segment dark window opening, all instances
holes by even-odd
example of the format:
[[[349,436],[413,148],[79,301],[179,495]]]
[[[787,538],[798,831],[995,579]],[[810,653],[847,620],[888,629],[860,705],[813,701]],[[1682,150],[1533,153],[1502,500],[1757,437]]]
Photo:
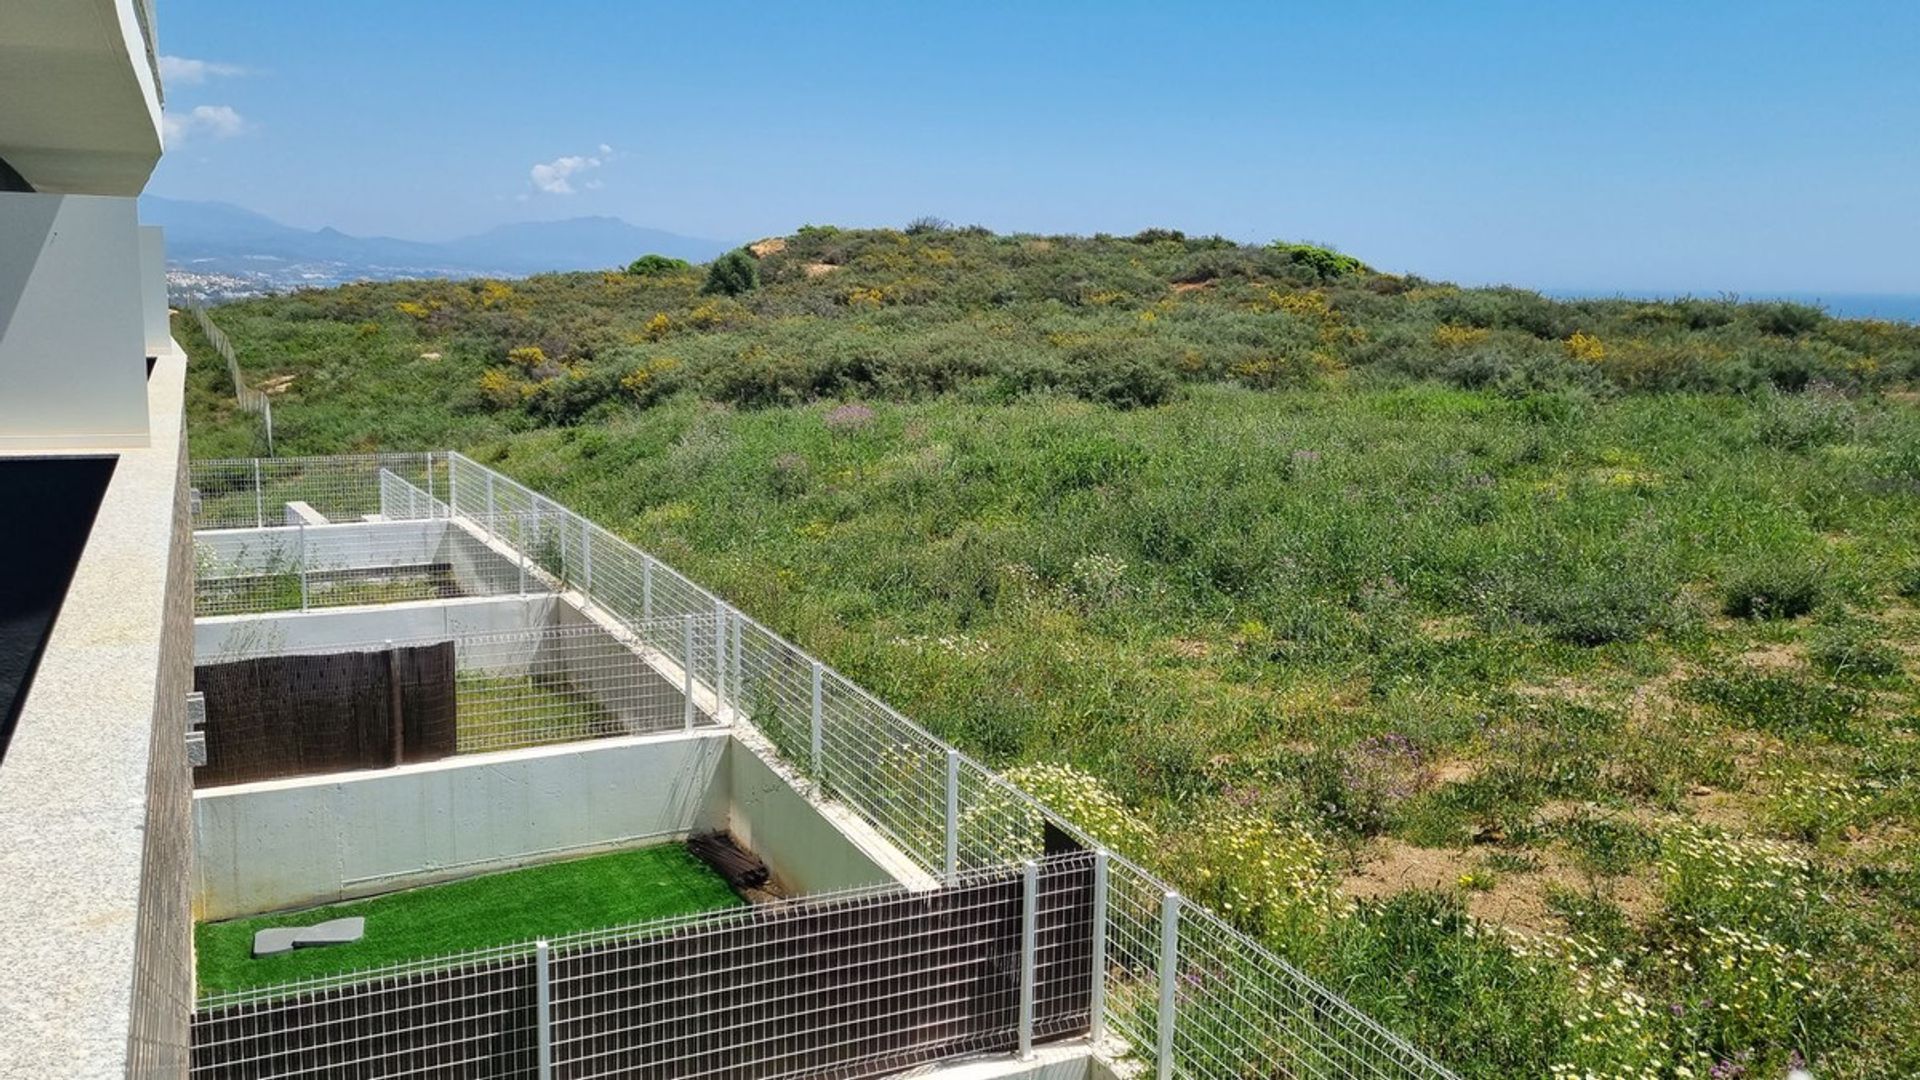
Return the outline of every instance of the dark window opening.
[[[6,528],[0,530],[0,636],[0,759],[4,758],[20,713],[118,459],[112,457],[0,459],[0,505],[16,508]]]

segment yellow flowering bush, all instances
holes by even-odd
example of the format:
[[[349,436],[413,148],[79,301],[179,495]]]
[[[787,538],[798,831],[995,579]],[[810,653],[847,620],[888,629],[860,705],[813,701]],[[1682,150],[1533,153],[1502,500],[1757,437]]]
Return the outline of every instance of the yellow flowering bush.
[[[524,346],[510,350],[507,355],[509,362],[529,371],[545,367],[548,363],[548,358],[542,348],[538,346]]]
[[[483,373],[479,380],[479,390],[488,403],[498,408],[505,408],[520,404],[537,391],[535,384],[519,378],[506,369],[494,368]]]
[[[1490,332],[1485,328],[1444,324],[1433,330],[1431,340],[1435,346],[1448,349],[1460,349],[1476,345],[1486,340]]]
[[[1165,866],[1186,894],[1240,927],[1273,940],[1295,940],[1312,935],[1343,910],[1324,844],[1300,828],[1245,809],[1225,807],[1215,809],[1181,834],[1183,841]]]
[[[643,333],[646,339],[656,341],[663,339],[672,329],[672,319],[665,313],[657,313],[646,323]]]
[[[1315,291],[1284,293],[1270,292],[1271,301],[1277,309],[1291,315],[1308,318],[1333,318],[1337,317],[1330,307],[1327,296],[1323,292]]]
[[[479,294],[480,308],[489,309],[504,307],[511,302],[515,295],[513,288],[504,282],[490,280],[482,283]]]
[[[657,400],[671,389],[672,376],[681,368],[681,361],[676,358],[663,356],[649,359],[623,376],[619,385],[639,403],[647,404]]]
[[[1153,852],[1157,833],[1092,775],[1067,764],[1037,764],[1007,769],[1004,779],[1058,815],[1076,825],[1097,842],[1118,853],[1138,858]],[[1010,792],[990,788],[969,801],[962,811],[960,826],[962,844],[970,857],[984,861],[1007,861],[1037,856],[1042,851],[1043,817],[1036,807]]]
[[[1599,337],[1583,332],[1575,332],[1565,341],[1565,347],[1569,356],[1576,360],[1589,363],[1598,363],[1606,359],[1607,351]]]
[[[730,313],[715,302],[706,302],[695,307],[688,315],[688,321],[699,329],[709,329],[722,325],[730,321]]]

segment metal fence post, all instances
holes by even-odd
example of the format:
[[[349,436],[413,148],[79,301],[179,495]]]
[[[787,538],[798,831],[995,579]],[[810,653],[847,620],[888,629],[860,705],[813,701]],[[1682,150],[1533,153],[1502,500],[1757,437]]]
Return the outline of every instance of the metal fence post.
[[[592,588],[593,564],[592,556],[591,526],[587,519],[581,516],[581,551],[582,573],[582,593],[591,600]]]
[[[1163,897],[1161,925],[1161,942],[1157,1053],[1157,1080],[1170,1080],[1173,1069],[1173,1044],[1175,1029],[1175,1013],[1179,924],[1181,897],[1176,891],[1168,890]]]
[[[451,520],[459,512],[459,503],[457,478],[458,474],[455,461],[455,455],[450,451],[447,456],[448,482],[448,519]]]
[[[494,475],[490,469],[485,472],[486,524],[487,535],[491,538],[496,535],[496,510]]]
[[[1106,949],[1108,906],[1108,853],[1103,847],[1095,851],[1093,858],[1093,891],[1090,959],[1092,980],[1089,999],[1090,1013],[1089,1042],[1096,1050],[1105,1037]]]
[[[726,623],[724,602],[716,598],[714,605],[714,623],[713,634],[715,654],[714,659],[714,720],[718,723],[726,688]]]
[[[958,863],[959,807],[960,754],[957,749],[949,747],[946,753],[945,863],[945,874],[950,883],[957,875]]]
[[[264,528],[264,513],[263,492],[260,459],[256,458],[253,461],[253,476],[256,498],[256,528]]]
[[[299,573],[301,601],[301,611],[307,611],[309,606],[308,564],[306,534],[306,524],[303,518],[299,523],[297,532]]]
[[[734,706],[736,717],[739,711],[742,683],[741,668],[742,637],[741,612],[730,609],[729,617],[730,629],[729,674],[728,683],[735,697]]]
[[[1019,1017],[1019,1057],[1029,1061],[1033,1056],[1033,1029],[1035,986],[1035,964],[1036,960],[1039,868],[1036,862],[1029,860],[1024,863],[1024,876],[1020,973]]]
[[[683,618],[683,651],[682,656],[683,666],[684,722],[684,728],[689,731],[693,730],[695,710],[693,691],[693,670],[694,616],[688,615]]]
[[[823,664],[816,660],[811,664],[811,731],[810,742],[812,770],[816,779],[821,779],[823,771]]]
[[[652,579],[653,559],[650,555],[642,555],[642,620],[652,618],[653,596]]]
[[[552,1073],[552,1036],[550,946],[547,940],[538,940],[535,945],[538,1076],[541,1080],[550,1080]]]
[[[425,467],[426,493],[431,503],[435,498],[433,454],[429,451],[425,458]]]

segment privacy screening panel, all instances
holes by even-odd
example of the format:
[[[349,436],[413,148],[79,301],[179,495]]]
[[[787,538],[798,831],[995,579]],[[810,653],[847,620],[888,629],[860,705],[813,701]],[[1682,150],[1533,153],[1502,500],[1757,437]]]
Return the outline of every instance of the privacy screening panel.
[[[205,696],[207,763],[194,771],[195,786],[202,787],[432,760],[454,753],[457,731],[455,652],[452,642],[377,651],[266,657],[200,666],[195,673],[195,688]]]

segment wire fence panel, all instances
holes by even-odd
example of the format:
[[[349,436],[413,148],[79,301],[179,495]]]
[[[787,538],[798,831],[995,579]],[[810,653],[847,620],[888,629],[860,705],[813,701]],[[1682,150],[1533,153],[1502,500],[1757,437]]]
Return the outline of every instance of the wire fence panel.
[[[192,1076],[196,1080],[266,1080],[270,1078],[401,1077],[538,1077],[539,1024],[534,963],[516,950],[498,950],[444,962],[425,970],[404,968],[369,979],[342,984],[276,988],[276,995],[243,994],[202,1000],[192,1023]]]
[[[280,527],[298,524],[298,513],[290,513],[290,505],[297,503],[330,522],[345,524],[388,512],[383,502],[383,473],[418,488],[433,500],[447,500],[447,455],[440,453],[390,453],[323,457],[193,460],[189,468],[195,530]]]
[[[271,639],[238,635],[195,658],[201,673],[264,658],[321,662],[331,659],[374,661],[387,651],[446,645],[452,668],[446,678],[451,707],[449,751],[462,755],[612,737],[664,733],[689,728],[681,654],[690,620],[659,620],[642,628],[645,639],[674,643],[671,652],[591,624],[502,631],[459,631],[415,638],[287,650]],[[210,693],[205,729],[211,764],[227,760],[292,760],[296,755],[235,745],[247,733],[267,733],[298,742],[306,758],[347,755],[348,764],[297,769],[307,772],[385,765],[386,742],[377,737],[365,748],[352,735],[306,718],[299,693],[272,693],[239,716]],[[379,694],[360,706],[365,693],[348,688],[348,699],[332,712],[349,729],[360,715],[385,716]],[[712,618],[691,621],[694,668],[711,661]],[[692,727],[712,726],[712,712],[697,692]]]
[[[230,615],[441,599],[550,592],[557,584],[520,553],[490,541],[486,523],[429,519],[210,531],[195,534],[196,616]]]
[[[1002,1052],[1084,1034],[1090,1025],[1093,874],[1091,857],[1081,854],[969,873],[932,892],[884,887],[582,934],[372,972],[204,998],[194,1020],[194,1078],[406,1075],[547,1076],[569,1080],[622,1076],[765,1078],[808,1075],[852,1079],[890,1074],[965,1053]]]
[[[244,379],[234,350],[228,337],[212,320],[204,305],[192,301],[188,307],[207,341],[222,358],[227,368],[237,404],[240,409],[260,415],[262,422],[262,433],[265,451],[270,458],[273,454],[273,424],[271,398],[264,392],[247,384]]]

